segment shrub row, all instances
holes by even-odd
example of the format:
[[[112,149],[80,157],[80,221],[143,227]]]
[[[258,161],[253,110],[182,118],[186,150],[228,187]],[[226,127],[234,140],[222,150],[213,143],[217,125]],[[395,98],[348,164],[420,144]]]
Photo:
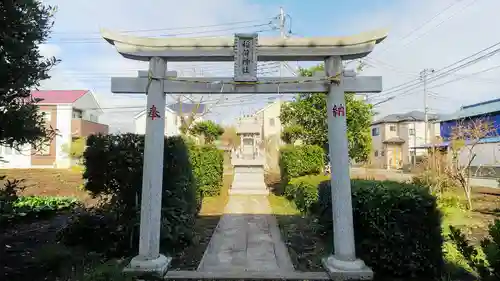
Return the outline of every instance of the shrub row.
[[[60,234],[61,239],[68,244],[76,244],[84,246],[99,253],[104,249],[112,256],[129,255],[137,251],[138,241],[138,231],[142,190],[144,135],[123,134],[121,135],[96,135],[88,137],[84,158],[85,171],[83,175],[85,182],[84,188],[94,196],[99,196],[107,199],[107,204],[101,209],[79,216],[74,219],[73,223]],[[187,145],[181,137],[165,138],[164,151],[162,198],[161,242],[163,251],[169,252],[174,248],[183,246],[191,241],[194,220],[201,203],[201,197],[197,189]]]
[[[357,254],[379,275],[399,276],[403,277],[420,276],[432,277],[440,276],[443,264],[442,255],[441,214],[437,206],[435,197],[430,194],[427,188],[410,184],[388,181],[381,182],[365,180],[351,180],[352,189],[353,211]],[[300,211],[317,216],[326,231],[332,232],[332,214],[330,181],[324,176],[309,176],[290,180],[287,189],[291,190],[288,195],[293,200]]]
[[[280,151],[279,163],[281,175],[281,181],[284,185],[288,183],[288,181],[294,178],[306,175],[317,174],[321,172],[324,166],[324,152],[321,147],[313,145],[308,145],[298,146],[288,145],[281,148]]]
[[[284,192],[286,198],[293,201],[299,211],[305,214],[310,212],[312,209],[311,207],[317,202],[318,198],[318,194],[317,190],[320,183],[329,179],[329,176],[321,175],[310,175],[291,179],[286,186]]]
[[[196,183],[199,190],[203,196],[215,196],[220,195],[223,182],[224,158],[224,152],[213,145],[198,146],[193,144],[189,145],[190,158]]]

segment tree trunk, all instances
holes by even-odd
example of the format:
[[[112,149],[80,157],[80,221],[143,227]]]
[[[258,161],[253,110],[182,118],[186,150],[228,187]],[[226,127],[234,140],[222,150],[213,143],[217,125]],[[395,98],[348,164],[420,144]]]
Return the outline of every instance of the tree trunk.
[[[471,187],[469,181],[469,179],[467,179],[465,189],[465,193],[467,201],[467,208],[470,212],[473,209],[472,204],[472,194]]]

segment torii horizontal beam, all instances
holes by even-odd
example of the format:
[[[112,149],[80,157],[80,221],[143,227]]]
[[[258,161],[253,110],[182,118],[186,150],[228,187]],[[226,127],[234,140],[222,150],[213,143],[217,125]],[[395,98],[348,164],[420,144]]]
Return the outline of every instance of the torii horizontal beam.
[[[326,77],[263,77],[259,78],[259,83],[254,85],[235,85],[232,78],[172,78],[164,81],[164,92],[174,94],[192,93],[194,94],[223,93],[227,94],[236,93],[249,93],[264,94],[281,93],[285,94],[302,93],[323,93],[328,92],[330,82],[326,81]],[[356,77],[343,77],[343,87],[345,92],[366,93],[382,92],[382,78],[378,76],[360,76]],[[112,93],[123,94],[131,93],[129,94],[145,93],[149,80],[143,76],[146,73],[140,72],[139,78],[131,77],[115,77],[111,78],[111,89]]]
[[[161,57],[168,61],[187,62],[202,61],[206,62],[215,61],[235,61],[234,37],[198,38],[150,38],[125,35],[107,30],[101,30],[102,37],[116,48],[119,53],[126,58],[148,62],[151,57]],[[376,30],[350,36],[336,37],[292,38],[269,38],[263,37],[258,39],[257,61],[324,61],[325,57],[338,56],[344,60],[359,59],[369,54],[377,44],[383,41],[387,36],[387,30]]]

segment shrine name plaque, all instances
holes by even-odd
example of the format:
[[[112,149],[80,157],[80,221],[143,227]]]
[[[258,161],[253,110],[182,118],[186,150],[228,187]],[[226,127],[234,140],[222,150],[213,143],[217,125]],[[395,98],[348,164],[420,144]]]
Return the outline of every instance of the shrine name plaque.
[[[234,59],[235,57],[234,66],[234,82],[257,82],[257,55],[258,37],[257,33],[247,34],[241,34],[235,34],[234,51],[235,52]]]

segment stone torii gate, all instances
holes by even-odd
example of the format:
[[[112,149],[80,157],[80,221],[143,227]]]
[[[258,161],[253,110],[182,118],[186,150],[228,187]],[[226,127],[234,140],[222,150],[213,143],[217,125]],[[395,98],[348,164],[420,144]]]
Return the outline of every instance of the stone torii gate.
[[[356,77],[354,72],[343,72],[342,60],[358,59],[367,56],[388,34],[384,31],[374,31],[346,37],[290,38],[258,38],[257,34],[237,34],[233,37],[206,38],[148,38],[129,36],[102,30],[102,36],[125,58],[141,61],[149,61],[149,73],[140,72],[137,78],[112,78],[112,93],[147,93],[148,118],[146,125],[140,232],[139,254],[131,260],[127,270],[139,272],[146,272],[164,275],[172,259],[159,254],[160,218],[163,161],[165,93],[278,93],[321,93],[328,92],[327,107],[328,113],[328,136],[331,159],[331,183],[335,253],[323,260],[323,265],[332,278],[341,276],[350,278],[371,279],[374,273],[361,260],[356,258],[354,238],[348,148],[345,113],[345,92],[369,93],[382,91],[382,77]],[[256,76],[258,61],[324,61],[326,76],[277,78],[265,78]],[[167,71],[167,62],[224,62],[235,61],[235,76],[228,78],[177,78],[175,73]]]

